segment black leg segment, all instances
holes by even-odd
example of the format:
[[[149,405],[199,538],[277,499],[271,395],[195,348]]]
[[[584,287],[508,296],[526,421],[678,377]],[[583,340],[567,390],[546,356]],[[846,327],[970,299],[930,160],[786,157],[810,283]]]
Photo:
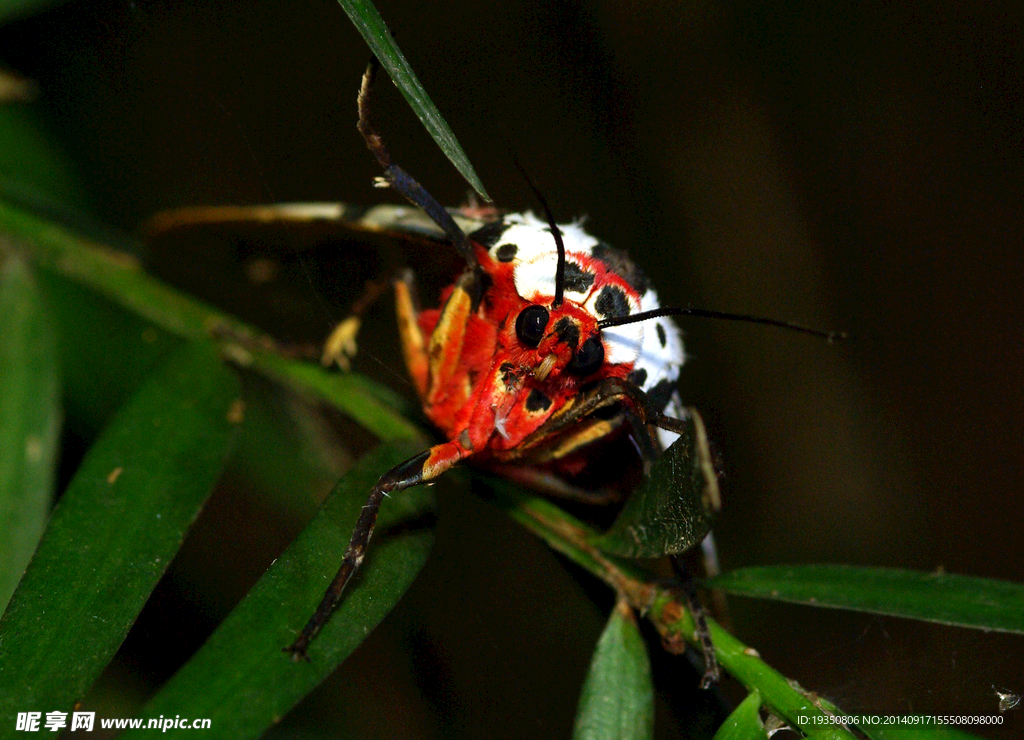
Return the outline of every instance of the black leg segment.
[[[446,234],[474,272],[480,273],[480,267],[473,249],[467,237],[445,208],[438,203],[414,178],[393,162],[381,136],[371,121],[369,100],[375,77],[380,65],[375,56],[370,62],[363,77],[358,98],[358,108],[359,112],[358,129],[370,150],[384,171],[384,178],[390,186],[412,203],[422,209]]]
[[[679,556],[674,555],[670,557],[673,567],[680,582],[680,586],[696,626],[697,634],[701,644],[705,667],[704,673],[700,685],[701,689],[707,689],[719,681],[720,671],[707,623],[705,611],[697,593],[693,578],[688,569]]]
[[[427,450],[394,468],[382,476],[372,490],[362,509],[352,534],[341,565],[337,573],[316,610],[293,643],[284,649],[295,661],[308,660],[306,653],[309,644],[322,628],[340,601],[346,585],[362,563],[367,547],[372,536],[381,503],[387,494],[417,485],[422,482],[424,466],[431,454],[431,450]]]

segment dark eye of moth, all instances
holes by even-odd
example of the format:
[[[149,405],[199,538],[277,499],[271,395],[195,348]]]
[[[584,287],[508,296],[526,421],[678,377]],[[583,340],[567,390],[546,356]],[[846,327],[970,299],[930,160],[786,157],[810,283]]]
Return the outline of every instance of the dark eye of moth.
[[[591,336],[576,351],[566,368],[567,372],[580,376],[586,376],[598,371],[604,362],[605,354],[603,344],[599,337]]]
[[[525,345],[532,348],[537,347],[542,339],[549,320],[549,312],[545,307],[538,305],[532,305],[525,308],[519,315],[516,321],[516,333],[519,340]]]

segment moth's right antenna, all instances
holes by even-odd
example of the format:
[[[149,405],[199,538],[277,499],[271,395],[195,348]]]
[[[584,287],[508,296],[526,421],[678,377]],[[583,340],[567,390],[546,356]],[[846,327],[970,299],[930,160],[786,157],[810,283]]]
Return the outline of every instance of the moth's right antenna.
[[[468,266],[475,271],[480,271],[480,266],[474,251],[466,235],[456,223],[448,211],[435,200],[414,178],[393,162],[381,136],[371,121],[369,99],[376,75],[380,67],[379,61],[375,56],[369,63],[363,76],[358,97],[359,120],[357,126],[369,149],[384,170],[383,180],[412,203],[422,209],[431,220],[441,228],[466,261]]]

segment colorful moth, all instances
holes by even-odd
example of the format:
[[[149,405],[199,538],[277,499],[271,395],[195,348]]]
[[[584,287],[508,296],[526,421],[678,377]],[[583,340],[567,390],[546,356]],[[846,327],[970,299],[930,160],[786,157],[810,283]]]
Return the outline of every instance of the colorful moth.
[[[711,313],[662,308],[645,275],[624,255],[587,234],[578,224],[557,226],[542,198],[547,220],[526,213],[501,216],[489,209],[471,209],[467,215],[477,217],[469,234],[414,180],[394,163],[369,118],[368,102],[376,64],[370,64],[359,95],[359,129],[384,170],[384,181],[424,211],[465,259],[466,269],[442,294],[439,309],[418,309],[412,274],[407,271],[394,281],[399,329],[406,365],[427,416],[447,439],[384,474],[372,490],[355,527],[341,567],[315,613],[287,651],[299,660],[339,601],[346,584],[363,561],[381,502],[387,495],[434,479],[465,460],[556,493],[579,494],[565,479],[588,466],[588,446],[628,433],[648,461],[683,431],[685,415],[675,388],[685,357],[680,332],[668,315],[680,313]],[[350,347],[358,319],[343,322],[329,346]]]

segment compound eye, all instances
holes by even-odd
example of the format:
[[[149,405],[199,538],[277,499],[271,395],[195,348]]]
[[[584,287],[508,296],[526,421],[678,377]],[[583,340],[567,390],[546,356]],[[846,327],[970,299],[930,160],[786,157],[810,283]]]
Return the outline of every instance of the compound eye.
[[[536,348],[542,340],[549,318],[549,312],[545,307],[538,305],[532,305],[525,308],[519,315],[516,322],[516,334],[521,343],[532,348]]]
[[[567,372],[580,376],[587,376],[599,370],[604,363],[605,355],[603,344],[599,337],[593,336],[585,341],[576,351],[566,368]]]

